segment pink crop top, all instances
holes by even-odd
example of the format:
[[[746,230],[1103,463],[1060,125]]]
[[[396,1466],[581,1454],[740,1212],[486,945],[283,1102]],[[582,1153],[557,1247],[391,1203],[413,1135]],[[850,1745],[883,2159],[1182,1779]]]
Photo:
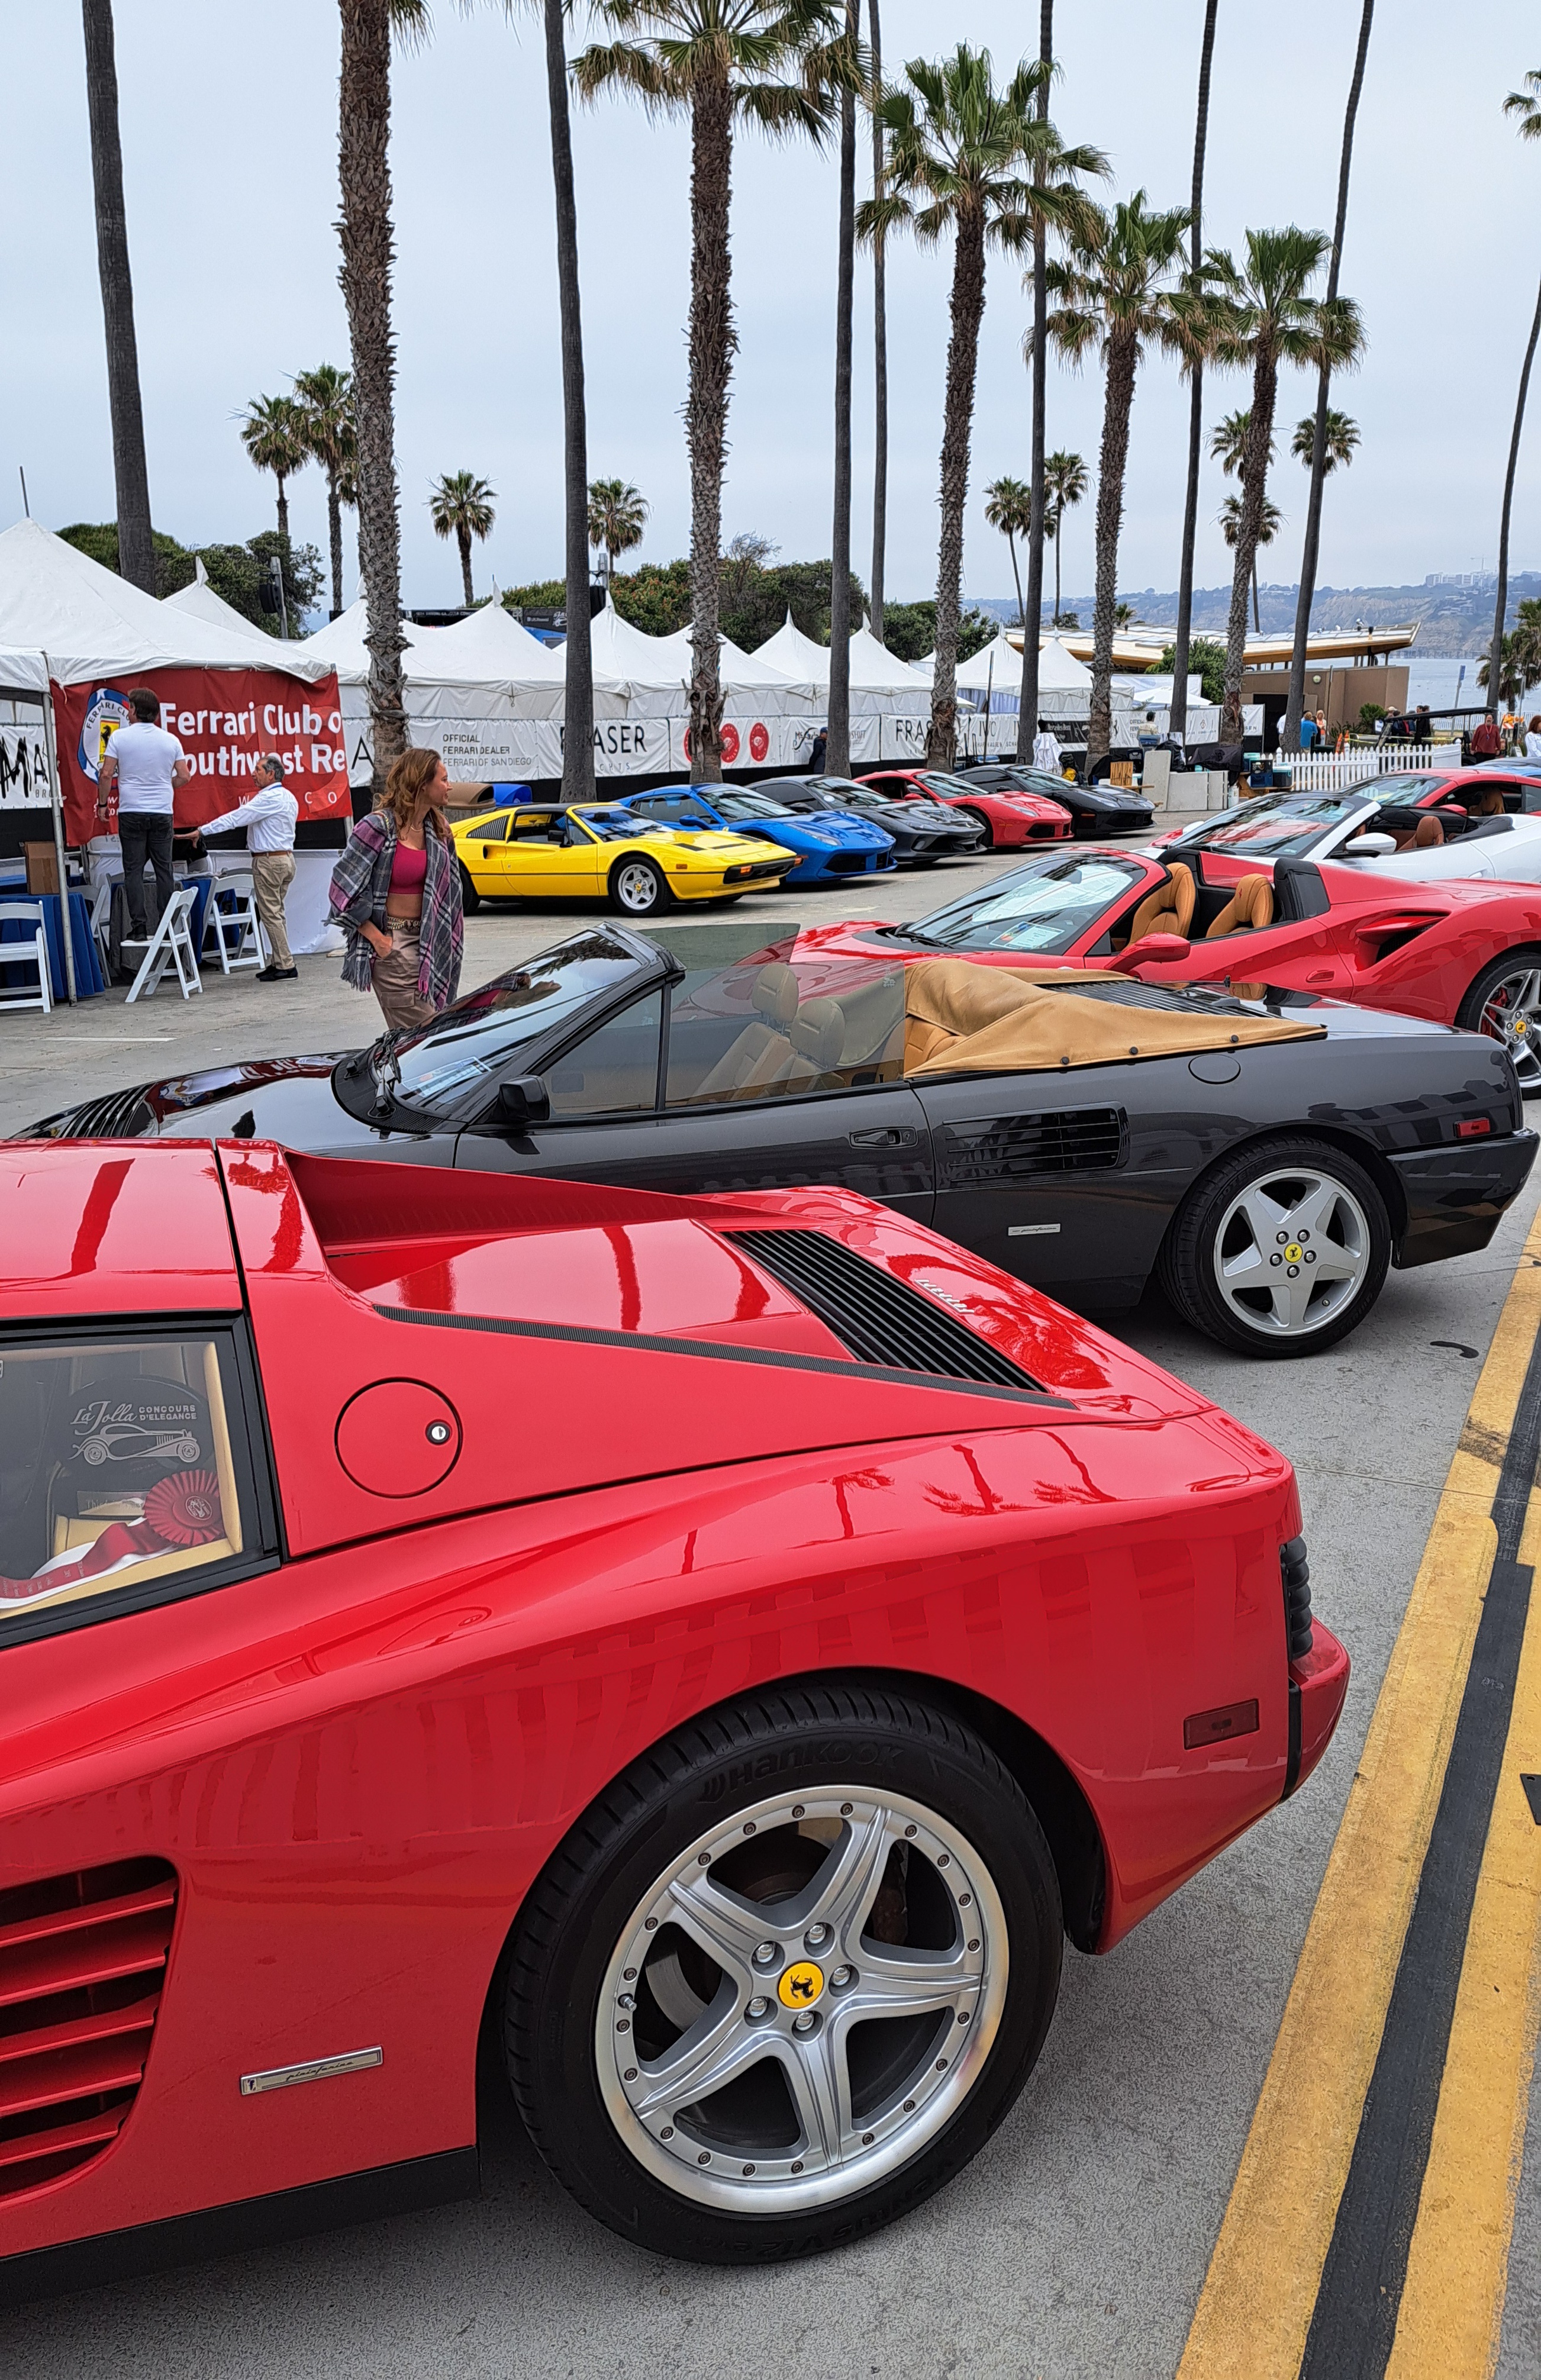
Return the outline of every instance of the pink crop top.
[[[390,888],[392,895],[420,893],[425,883],[427,862],[426,847],[420,850],[413,850],[398,841],[394,851]]]

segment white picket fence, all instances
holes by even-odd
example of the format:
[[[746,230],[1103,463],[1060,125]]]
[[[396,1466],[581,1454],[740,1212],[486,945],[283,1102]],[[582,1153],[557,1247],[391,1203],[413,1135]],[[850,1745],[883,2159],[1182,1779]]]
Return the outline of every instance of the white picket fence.
[[[1449,768],[1460,765],[1461,747],[1458,742],[1430,745],[1398,743],[1353,749],[1341,754],[1274,753],[1273,767],[1289,771],[1294,791],[1337,792],[1370,778],[1390,773],[1413,772],[1428,768]]]

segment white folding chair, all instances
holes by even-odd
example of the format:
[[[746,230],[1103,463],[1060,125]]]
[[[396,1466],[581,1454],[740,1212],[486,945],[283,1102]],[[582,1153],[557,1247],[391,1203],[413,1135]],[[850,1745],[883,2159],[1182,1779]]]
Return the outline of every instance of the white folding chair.
[[[90,913],[90,929],[98,952],[103,972],[109,983],[112,979],[111,943],[111,917],[112,896],[115,884],[122,881],[121,877],[103,872],[97,881]]]
[[[9,920],[19,921],[24,930],[21,939],[0,939],[0,970],[17,966],[36,969],[38,990],[12,990],[0,984],[0,1005],[10,1007],[41,1007],[46,1014],[52,1012],[51,971],[41,905],[35,902],[0,902],[0,929]],[[25,932],[28,924],[35,929],[35,935]]]
[[[205,914],[203,941],[205,955],[212,934],[222,970],[226,975],[237,968],[260,968],[266,964],[266,946],[256,905],[253,878],[249,874],[234,872],[214,877]],[[222,905],[224,896],[231,896],[232,905],[227,908]]]
[[[182,886],[175,892],[149,941],[125,1002],[130,1005],[141,996],[153,996],[168,968],[175,968],[184,1000],[201,991],[201,983],[188,920],[199,898],[196,886]]]

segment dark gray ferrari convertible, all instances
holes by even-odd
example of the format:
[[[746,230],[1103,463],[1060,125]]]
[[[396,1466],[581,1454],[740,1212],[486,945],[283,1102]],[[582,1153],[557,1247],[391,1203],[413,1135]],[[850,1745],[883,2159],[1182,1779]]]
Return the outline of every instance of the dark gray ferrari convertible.
[[[1258,1355],[1304,1353],[1341,1339],[1375,1304],[1389,1265],[1414,1266],[1484,1247],[1528,1174],[1535,1149],[1507,1050],[1488,1038],[1289,992],[1245,998],[1203,986],[1151,986],[1114,975],[990,968],[965,959],[830,954],[791,931],[768,944],[760,928],[722,924],[639,931],[596,924],[463,998],[431,1026],[356,1051],[255,1062],[152,1083],[53,1115],[20,1136],[262,1136],[306,1151],[616,1182],[672,1193],[840,1184],[892,1205],[1074,1305],[1098,1311],[1134,1304],[1154,1270],[1183,1314],[1217,1341]]]

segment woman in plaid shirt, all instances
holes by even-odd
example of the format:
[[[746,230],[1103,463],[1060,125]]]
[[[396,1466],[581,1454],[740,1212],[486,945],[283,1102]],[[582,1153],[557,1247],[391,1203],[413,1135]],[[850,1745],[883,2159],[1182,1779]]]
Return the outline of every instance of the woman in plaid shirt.
[[[333,875],[330,895],[331,915],[348,935],[342,978],[359,990],[373,990],[388,1029],[406,1029],[428,1024],[455,998],[464,947],[459,864],[443,816],[449,783],[446,768],[436,750],[410,748],[389,771],[383,803],[358,823]]]

